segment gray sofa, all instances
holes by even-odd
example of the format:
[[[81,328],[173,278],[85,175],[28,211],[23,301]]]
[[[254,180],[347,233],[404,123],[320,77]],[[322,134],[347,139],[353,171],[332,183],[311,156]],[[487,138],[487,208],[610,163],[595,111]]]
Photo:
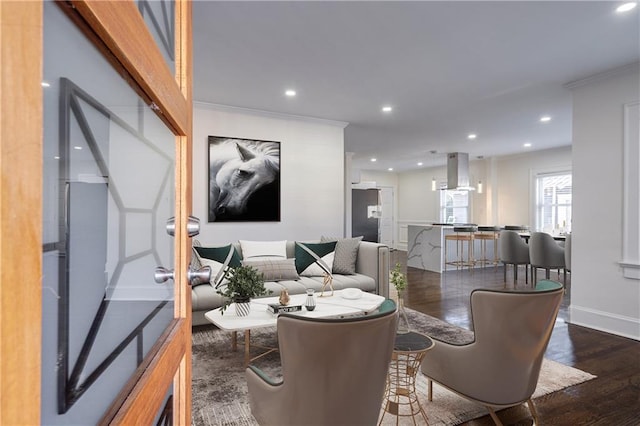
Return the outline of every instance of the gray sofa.
[[[347,288],[354,288],[388,297],[389,285],[389,247],[381,244],[362,241],[359,245],[356,263],[356,274],[348,275],[333,273],[333,286],[335,290]],[[215,288],[208,284],[202,284],[192,288],[192,311],[193,325],[210,324],[203,315],[208,311],[220,307],[225,299],[218,294]],[[274,281],[265,281],[265,287],[273,292],[268,296],[278,296],[283,289],[287,289],[290,295],[303,294],[310,288],[319,291],[323,284],[323,276],[300,276],[298,280]],[[286,241],[287,258],[293,258],[295,251],[295,241]],[[242,251],[239,243],[233,243],[238,252],[242,257]],[[200,266],[193,263],[192,267],[196,268]]]

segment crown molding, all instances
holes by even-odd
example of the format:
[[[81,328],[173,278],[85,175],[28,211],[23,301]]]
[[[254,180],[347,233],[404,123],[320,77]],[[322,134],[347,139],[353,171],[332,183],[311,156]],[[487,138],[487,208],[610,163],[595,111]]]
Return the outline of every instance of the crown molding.
[[[350,123],[341,121],[304,116],[267,111],[249,108],[218,104],[199,101],[194,101],[193,104],[194,108],[198,108],[219,111],[240,113],[257,116],[287,120],[292,120],[339,127],[344,129]]]
[[[586,77],[566,83],[562,87],[572,90],[599,82],[610,78],[616,76],[622,75],[628,73],[640,71],[640,62],[635,62],[618,67]]]

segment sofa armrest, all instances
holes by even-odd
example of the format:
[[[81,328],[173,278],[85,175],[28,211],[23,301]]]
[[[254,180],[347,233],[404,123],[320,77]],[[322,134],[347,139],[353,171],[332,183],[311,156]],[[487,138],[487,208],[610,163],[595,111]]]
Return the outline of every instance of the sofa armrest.
[[[376,283],[376,293],[384,297],[388,298],[389,294],[389,264],[390,260],[389,251],[389,247],[383,244],[362,241],[359,246],[356,267],[356,272],[373,278]]]

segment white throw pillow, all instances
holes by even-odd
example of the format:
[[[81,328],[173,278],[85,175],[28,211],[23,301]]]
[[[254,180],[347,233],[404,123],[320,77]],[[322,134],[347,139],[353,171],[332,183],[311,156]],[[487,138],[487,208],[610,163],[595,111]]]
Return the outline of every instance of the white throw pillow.
[[[280,241],[255,241],[239,240],[244,260],[285,259],[287,258],[286,249],[286,240]]]
[[[215,279],[224,265],[217,261],[201,257],[199,260],[202,266],[209,266],[211,269],[211,275],[210,284],[215,288],[220,286],[225,285],[230,281],[227,278],[227,273],[223,270],[218,280],[216,282]]]

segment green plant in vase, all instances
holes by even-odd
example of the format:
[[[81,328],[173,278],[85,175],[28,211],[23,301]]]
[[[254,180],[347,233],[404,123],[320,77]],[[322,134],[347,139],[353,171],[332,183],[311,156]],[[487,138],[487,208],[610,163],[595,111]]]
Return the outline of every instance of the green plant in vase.
[[[256,269],[247,265],[242,265],[229,270],[228,282],[224,284],[222,288],[217,290],[217,293],[227,298],[221,307],[221,314],[224,314],[225,310],[231,303],[235,303],[237,316],[245,316],[249,314],[250,300],[253,298],[273,293],[264,287],[264,279],[262,274]]]
[[[394,286],[398,295],[398,315],[399,313],[397,332],[399,334],[404,334],[410,332],[409,322],[404,307],[403,292],[408,286],[406,275],[402,273],[400,263],[397,263],[394,268],[390,272],[390,281]]]

